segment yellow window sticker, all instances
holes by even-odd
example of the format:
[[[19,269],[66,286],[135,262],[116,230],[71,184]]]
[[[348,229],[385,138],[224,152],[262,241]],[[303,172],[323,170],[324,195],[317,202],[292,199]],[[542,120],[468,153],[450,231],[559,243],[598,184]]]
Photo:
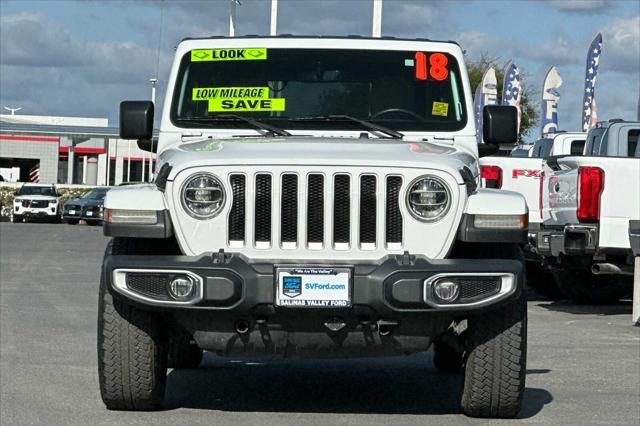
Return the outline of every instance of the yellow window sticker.
[[[254,60],[267,60],[267,48],[231,48],[229,49],[200,49],[191,51],[191,62],[214,61],[231,61]]]
[[[208,100],[208,112],[243,112],[266,111],[285,111],[285,98],[279,98],[266,99],[260,98],[246,98],[236,99],[215,98]]]
[[[435,116],[448,116],[448,109],[449,105],[448,103],[440,102],[433,102],[432,111],[432,115]]]
[[[256,98],[269,99],[269,87],[211,87],[209,88],[193,88],[192,93],[192,100],[195,101],[206,100],[220,98]]]

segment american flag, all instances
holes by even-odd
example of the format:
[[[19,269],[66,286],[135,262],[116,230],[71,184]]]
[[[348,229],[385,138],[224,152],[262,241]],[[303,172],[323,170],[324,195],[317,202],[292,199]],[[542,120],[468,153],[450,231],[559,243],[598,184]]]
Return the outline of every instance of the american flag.
[[[518,130],[520,126],[521,109],[520,108],[521,94],[522,88],[520,80],[520,73],[516,63],[510,62],[507,67],[504,75],[503,88],[502,105],[506,105],[515,106],[518,111]]]
[[[591,44],[587,55],[583,104],[582,129],[586,132],[595,124],[593,119],[597,119],[596,113],[595,96],[595,87],[597,74],[602,46],[602,36],[599,32]]]

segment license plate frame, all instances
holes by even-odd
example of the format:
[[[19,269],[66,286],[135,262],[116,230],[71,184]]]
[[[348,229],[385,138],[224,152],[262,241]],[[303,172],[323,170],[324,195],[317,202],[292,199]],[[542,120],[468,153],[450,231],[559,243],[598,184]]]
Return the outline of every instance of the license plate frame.
[[[279,266],[275,268],[274,281],[274,306],[285,308],[330,309],[338,309],[351,308],[353,304],[352,300],[353,288],[352,278],[353,274],[351,267],[339,266]]]

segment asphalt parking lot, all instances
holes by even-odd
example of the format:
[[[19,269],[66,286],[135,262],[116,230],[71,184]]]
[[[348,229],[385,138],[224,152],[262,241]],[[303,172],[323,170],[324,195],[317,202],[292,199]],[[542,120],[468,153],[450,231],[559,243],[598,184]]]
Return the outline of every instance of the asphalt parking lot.
[[[208,354],[199,370],[169,371],[166,400],[167,410],[157,413],[108,412],[99,397],[96,361],[96,330],[98,277],[101,259],[107,240],[99,227],[75,226],[33,223],[17,224],[0,222],[0,424],[297,424],[476,424],[488,422],[464,417],[457,406],[462,377],[436,372],[429,353],[399,358],[384,359],[278,362],[271,361],[222,359]],[[640,420],[640,328],[630,326],[630,301],[610,306],[576,306],[566,302],[552,302],[532,294],[529,303],[529,341],[527,385],[521,418],[504,424],[637,424]]]

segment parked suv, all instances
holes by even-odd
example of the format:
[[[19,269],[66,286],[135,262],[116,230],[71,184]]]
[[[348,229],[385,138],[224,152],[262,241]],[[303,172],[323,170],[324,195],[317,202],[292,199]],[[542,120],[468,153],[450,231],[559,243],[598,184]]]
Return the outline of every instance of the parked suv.
[[[96,225],[102,223],[103,215],[103,208],[104,198],[111,187],[98,187],[86,192],[80,197],[67,201],[63,207],[62,219],[69,224],[77,224],[82,219],[89,225]]]
[[[60,217],[59,206],[59,195],[55,186],[53,185],[25,183],[16,193],[13,201],[12,222],[21,222],[32,219],[41,219],[54,222],[58,222]]]
[[[98,327],[99,376],[102,399],[109,409],[146,410],[162,407],[167,368],[195,368],[201,361],[203,349],[232,357],[357,357],[407,354],[434,348],[434,363],[441,371],[465,373],[461,402],[465,414],[482,417],[513,417],[518,413],[524,389],[526,365],[526,308],[521,245],[526,239],[528,211],[523,196],[512,192],[479,188],[479,169],[471,90],[461,48],[454,42],[353,38],[236,38],[187,39],[178,45],[163,109],[158,144],[151,144],[154,104],[144,101],[122,102],[120,112],[121,138],[138,140],[140,148],[157,150],[158,171],[153,184],[116,187],[105,198],[104,234],[113,238],[106,251],[101,278]],[[515,143],[517,114],[512,106],[492,106],[484,108],[484,140],[494,144]]]

